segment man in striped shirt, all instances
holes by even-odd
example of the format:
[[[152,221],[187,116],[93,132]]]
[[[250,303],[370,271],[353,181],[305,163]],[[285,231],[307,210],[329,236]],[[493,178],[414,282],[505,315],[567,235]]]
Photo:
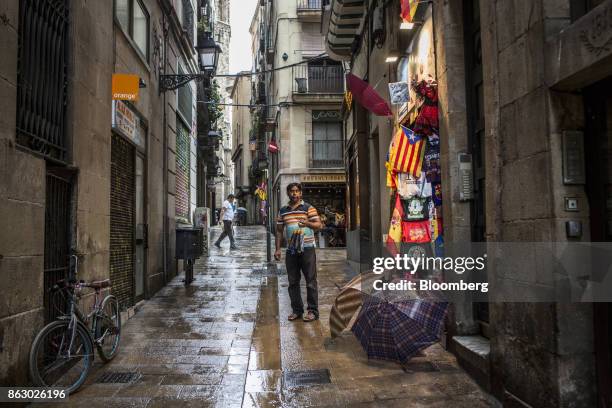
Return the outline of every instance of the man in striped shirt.
[[[306,323],[318,319],[318,291],[316,267],[315,240],[313,230],[321,229],[321,223],[316,209],[302,200],[302,186],[298,183],[292,183],[287,186],[287,194],[290,200],[288,204],[280,209],[277,219],[276,238],[276,250],[274,256],[277,261],[281,259],[281,244],[284,231],[287,242],[292,242],[292,236],[302,234],[304,239],[296,250],[286,251],[286,267],[288,275],[289,286],[288,290],[291,301],[292,313],[288,316],[288,320],[292,321],[302,317],[304,310],[300,289],[301,274],[303,273],[306,281],[307,289],[307,314],[302,318]]]

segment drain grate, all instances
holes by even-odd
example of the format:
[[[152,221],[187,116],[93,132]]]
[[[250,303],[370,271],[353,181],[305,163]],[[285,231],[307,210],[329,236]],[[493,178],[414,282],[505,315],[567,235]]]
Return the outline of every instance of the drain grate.
[[[435,365],[430,362],[409,362],[409,363],[402,366],[404,370],[404,371],[413,372],[433,372],[440,371]]]
[[[331,382],[330,377],[330,373],[328,369],[320,369],[318,370],[294,371],[284,372],[283,379],[285,387],[291,387],[306,386],[320,384],[326,384]]]
[[[143,376],[137,372],[105,372],[98,377],[95,382],[98,383],[132,383],[137,381]]]
[[[286,271],[284,265],[270,264],[269,266],[261,268],[256,268],[252,269],[252,274],[259,275],[269,275],[274,276],[286,274]]]

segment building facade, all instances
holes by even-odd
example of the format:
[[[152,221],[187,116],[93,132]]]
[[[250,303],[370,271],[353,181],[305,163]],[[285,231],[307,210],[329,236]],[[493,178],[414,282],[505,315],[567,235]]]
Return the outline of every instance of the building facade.
[[[606,203],[608,168],[606,140],[610,132],[609,94],[612,51],[604,46],[612,37],[609,20],[612,1],[504,1],[410,2],[414,23],[401,29],[400,2],[345,2],[333,0],[324,3],[323,30],[329,55],[350,65],[350,72],[365,80],[388,100],[387,83],[431,78],[437,85],[443,229],[444,245],[465,242],[545,242],[556,252],[566,243],[609,240]],[[463,367],[505,406],[546,407],[571,406],[609,406],[611,386],[610,303],[475,303],[467,296],[453,304],[448,318],[446,347],[456,354]],[[395,125],[411,114],[411,106],[393,106],[393,119],[375,116],[354,102],[345,109],[347,174],[349,179],[349,256],[355,263],[366,263],[385,240],[391,209],[384,165]],[[540,285],[555,289],[555,282],[543,281],[537,270],[520,271],[504,279],[525,281],[526,287]],[[459,158],[471,157],[470,173],[471,197],[466,198]],[[487,264],[488,277],[494,277],[503,264],[494,262]],[[580,224],[579,234],[568,227]],[[577,208],[565,204],[576,199]]]
[[[252,128],[250,103],[251,101],[251,71],[244,71],[239,73],[234,82],[230,96],[233,104],[232,113],[232,144],[233,148],[231,161],[232,160],[234,167],[234,190],[238,200],[238,205],[247,209],[246,220],[247,224],[254,224],[259,222],[259,210],[253,188],[251,188],[249,177],[249,168],[252,164],[256,145],[250,143],[250,136]]]
[[[74,265],[68,256],[73,252],[79,254],[78,278],[86,280],[111,278],[113,284],[111,292],[118,297],[122,310],[131,314],[136,303],[151,296],[177,274],[174,258],[175,227],[179,223],[189,223],[195,203],[195,99],[192,85],[168,93],[160,91],[160,75],[199,72],[194,42],[197,4],[188,0],[118,0],[114,2],[45,1],[4,1],[0,7],[2,35],[5,55],[0,82],[0,97],[3,107],[1,138],[2,162],[0,218],[2,222],[0,270],[4,277],[17,284],[4,286],[0,291],[0,364],[0,383],[4,385],[27,384],[28,353],[31,342],[37,332],[60,312],[47,296],[49,288],[58,280],[67,277]],[[117,73],[137,75],[140,79],[139,98],[133,101],[111,101],[111,78]],[[32,36],[32,32],[44,33],[44,42]]]
[[[261,142],[262,161],[267,157],[268,167],[269,199],[273,215],[286,201],[285,187],[292,182],[302,182],[304,190],[304,197],[321,213],[337,219],[336,224],[341,225],[345,210],[345,197],[346,185],[342,156],[344,140],[340,111],[344,92],[343,65],[324,56],[323,36],[320,31],[321,1],[296,0],[267,2],[257,12],[252,29],[255,33],[254,51],[256,72],[260,72],[255,83],[255,101],[266,105],[259,110],[255,129]],[[342,247],[344,238],[343,233],[334,233],[335,244]],[[279,148],[268,149],[271,143]]]
[[[219,88],[220,102],[227,105],[222,106],[223,114],[217,124],[217,129],[221,137],[221,141],[218,153],[220,159],[221,173],[214,181],[215,195],[215,208],[220,208],[227,195],[233,192],[233,167],[231,159],[232,145],[232,123],[231,116],[232,112],[230,95],[232,83],[232,79],[227,77],[220,77],[215,79]],[[219,58],[217,74],[229,74],[229,51],[231,35],[230,16],[230,0],[215,0],[214,37],[215,41],[221,48],[224,51]]]

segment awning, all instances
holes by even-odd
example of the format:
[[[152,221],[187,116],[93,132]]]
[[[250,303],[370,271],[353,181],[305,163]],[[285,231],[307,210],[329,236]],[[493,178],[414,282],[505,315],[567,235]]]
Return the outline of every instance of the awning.
[[[351,48],[355,38],[358,34],[365,14],[365,0],[331,0],[331,3],[325,7],[324,21],[325,43],[327,53],[335,60],[350,60],[352,52]]]

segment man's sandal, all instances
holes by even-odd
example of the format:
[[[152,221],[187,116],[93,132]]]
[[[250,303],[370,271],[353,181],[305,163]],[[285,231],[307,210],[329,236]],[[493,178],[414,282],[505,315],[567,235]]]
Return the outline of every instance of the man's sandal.
[[[306,322],[310,322],[318,319],[318,318],[313,312],[309,311],[303,318],[303,321]]]
[[[303,315],[299,315],[295,313],[291,313],[288,317],[289,322],[290,321],[293,321],[298,319]]]

